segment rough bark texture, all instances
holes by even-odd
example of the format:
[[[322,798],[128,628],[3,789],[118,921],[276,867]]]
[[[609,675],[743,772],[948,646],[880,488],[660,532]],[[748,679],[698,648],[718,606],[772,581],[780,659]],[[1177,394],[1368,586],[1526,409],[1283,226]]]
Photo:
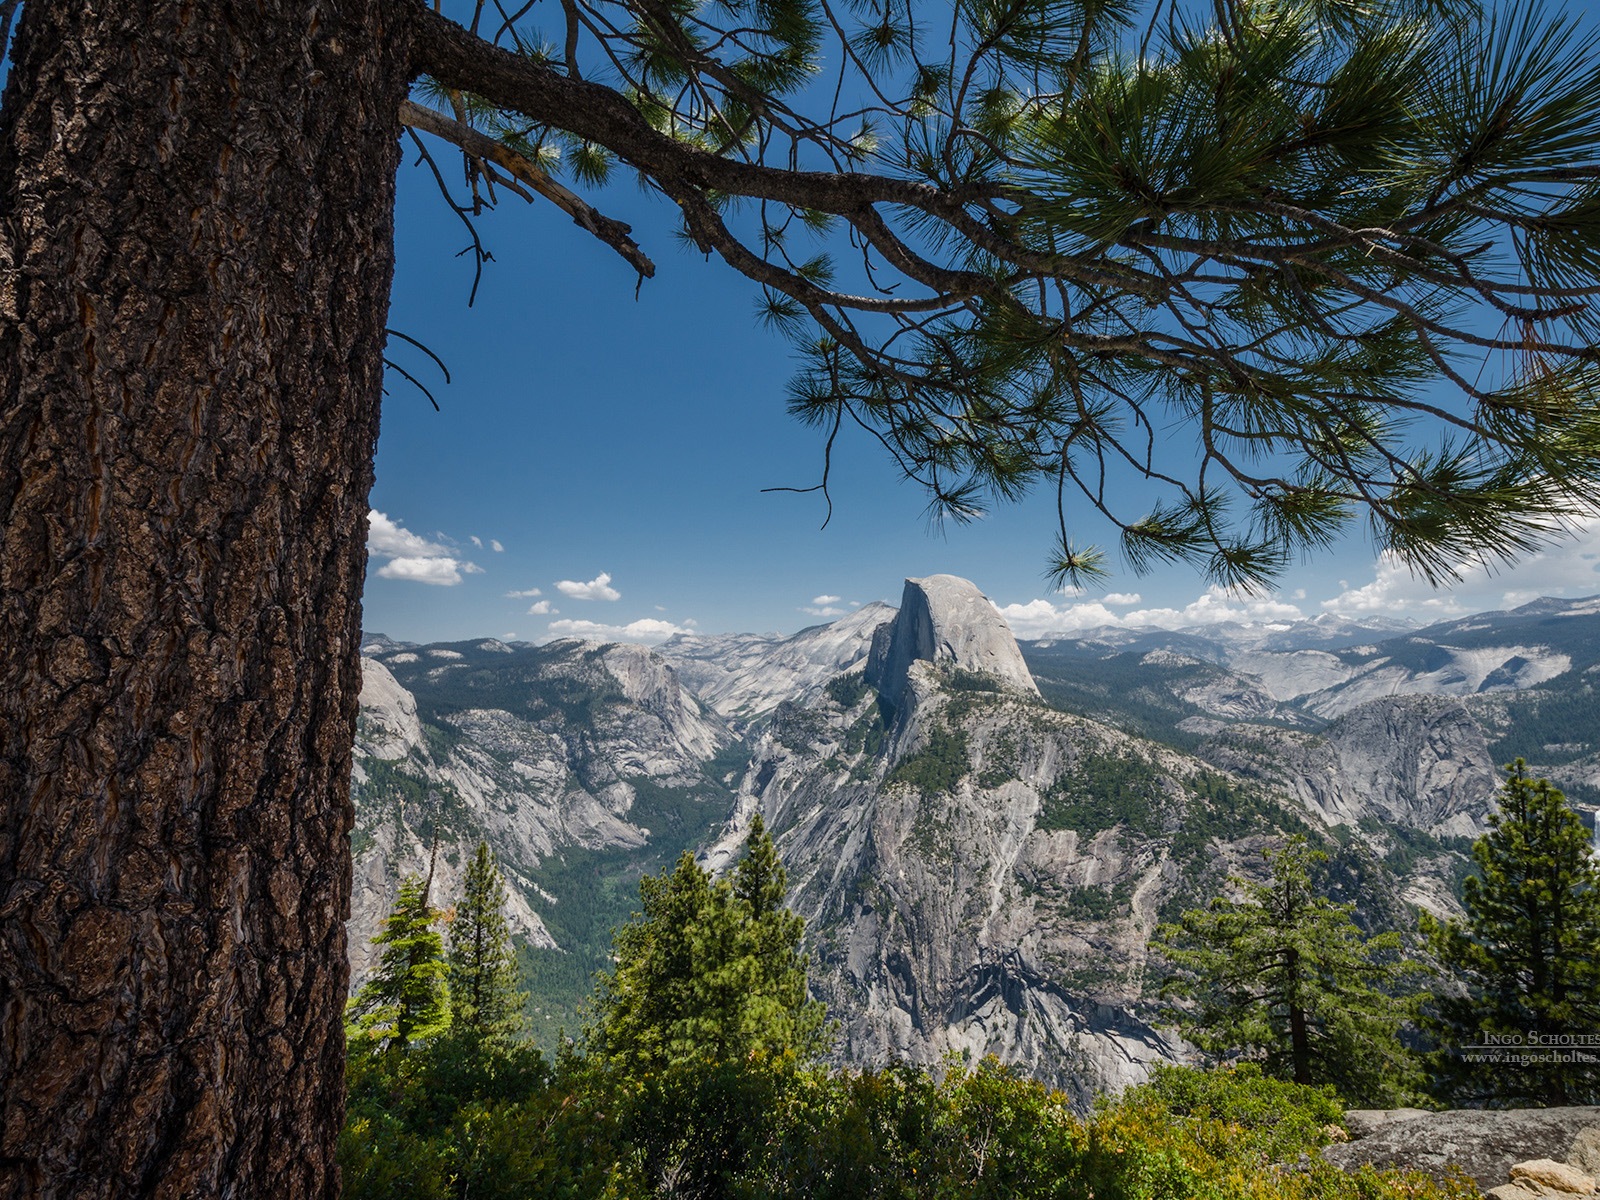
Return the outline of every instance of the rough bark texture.
[[[0,912],[0,1196],[334,1196],[339,1186],[331,1149],[341,1119],[350,760],[358,692],[360,596],[388,290],[397,118],[408,72],[396,5],[360,0],[27,0],[0,124]]]

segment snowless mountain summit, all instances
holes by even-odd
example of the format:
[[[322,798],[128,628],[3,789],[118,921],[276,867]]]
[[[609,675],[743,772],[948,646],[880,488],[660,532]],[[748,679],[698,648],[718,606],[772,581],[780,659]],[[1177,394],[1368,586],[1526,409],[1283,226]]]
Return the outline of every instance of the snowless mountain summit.
[[[353,780],[355,881],[350,932],[355,979],[371,968],[376,933],[405,873],[435,869],[436,895],[449,899],[480,838],[494,849],[508,880],[508,916],[529,969],[531,1031],[547,1049],[577,1024],[595,972],[611,965],[611,928],[635,910],[639,878],[669,869],[685,849],[716,869],[732,865],[757,812],[773,835],[789,876],[788,906],[806,919],[811,989],[838,1022],[838,1060],[940,1062],[948,1053],[994,1054],[1069,1089],[1077,1102],[1144,1079],[1151,1064],[1190,1053],[1168,1030],[1159,991],[1166,969],[1146,949],[1155,927],[1225,891],[1229,875],[1262,878],[1262,849],[1298,832],[1326,852],[1329,895],[1356,902],[1368,929],[1414,929],[1414,905],[1442,917],[1460,912],[1459,887],[1508,760],[1522,756],[1587,815],[1600,809],[1600,599],[1554,600],[1398,632],[1381,622],[1302,622],[1285,629],[1112,630],[1019,643],[976,586],[948,575],[908,580],[902,611],[880,603],[791,635],[683,635],[657,650],[570,640],[539,646],[482,639],[420,645],[369,634]]]
[[[898,616],[877,629],[866,669],[866,679],[892,707],[900,704],[913,663],[930,662],[984,675],[1003,690],[1038,696],[1038,689],[1009,628],[993,603],[970,581],[951,575],[942,574],[906,580]]]
[[[779,703],[811,700],[834,676],[857,667],[869,652],[875,629],[895,618],[895,608],[875,601],[831,623],[813,626],[789,636],[773,634],[679,634],[657,649],[660,655],[672,663],[680,678],[720,715],[740,726],[766,718]]]

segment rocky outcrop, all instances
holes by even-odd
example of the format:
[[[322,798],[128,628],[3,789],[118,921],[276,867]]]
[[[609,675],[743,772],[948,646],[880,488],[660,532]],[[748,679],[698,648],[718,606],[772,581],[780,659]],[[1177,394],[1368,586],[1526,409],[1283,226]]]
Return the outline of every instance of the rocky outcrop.
[[[739,818],[706,857],[713,866],[731,863],[751,814],[762,812],[791,876],[790,906],[807,919],[814,990],[840,1025],[840,1058],[860,1062],[896,1058],[934,1065],[947,1053],[994,1054],[1071,1090],[1080,1101],[1145,1079],[1150,1064],[1182,1057],[1182,1045],[1153,1027],[1143,998],[1146,945],[1169,887],[1167,856],[1159,843],[1117,827],[1078,832],[1041,818],[1047,792],[1086,760],[1151,755],[1152,804],[1176,825],[1185,801],[1181,759],[1084,720],[1049,711],[1015,693],[940,690],[921,662],[914,669],[903,723],[891,738],[871,692],[846,705],[830,697],[806,708],[782,708],[759,742],[741,793]],[[948,784],[938,782],[942,762],[950,773]]]
[[[673,667],[656,652],[633,644],[607,644],[597,649],[579,642],[584,648],[575,652],[574,658],[593,655],[620,690],[624,703],[601,709],[592,725],[607,741],[611,769],[620,776],[642,774],[664,780],[684,781],[698,776],[700,764],[715,755],[731,738],[726,723],[703,706],[682,684]]]
[[[1586,1132],[1600,1126],[1600,1106],[1511,1110],[1456,1110],[1382,1123],[1369,1135],[1322,1150],[1324,1158],[1347,1171],[1368,1164],[1378,1167],[1420,1170],[1443,1180],[1453,1167],[1472,1177],[1486,1193],[1493,1193],[1512,1180],[1513,1167],[1538,1159],[1567,1164],[1575,1151],[1580,1157],[1593,1153],[1594,1134]],[[1575,1173],[1592,1174],[1591,1158],[1573,1165]],[[1501,1200],[1516,1200],[1520,1198],[1501,1196]]]
[[[400,685],[388,668],[377,659],[363,656],[362,661],[363,678],[357,736],[358,753],[385,760],[401,759],[423,746],[423,735],[414,697]]]
[[[892,623],[876,631],[866,669],[866,679],[892,708],[901,704],[912,665],[921,661],[985,676],[1001,690],[1037,697],[1038,690],[1014,638],[995,606],[969,581],[948,575],[934,575],[923,579],[906,579],[899,613]]]
[[[657,834],[655,817],[638,811],[640,790],[697,797],[712,810],[703,824],[713,824],[726,814],[730,791],[704,775],[705,765],[734,741],[726,723],[684,688],[669,663],[641,646],[566,641],[539,648],[487,641],[443,647],[391,648],[369,639],[381,657],[366,657],[353,785],[357,814],[353,835],[354,879],[349,923],[353,984],[360,984],[375,958],[370,940],[393,904],[401,877],[434,870],[434,896],[443,904],[459,893],[459,875],[481,838],[493,846],[509,882],[508,917],[512,929],[534,947],[558,947],[539,911],[557,903],[588,904],[587,896],[557,896],[540,887],[541,864],[568,851],[644,847]],[[663,814],[681,822],[679,810]]]
[[[1202,749],[1203,756],[1225,769],[1258,780],[1288,794],[1326,826],[1342,824],[1359,829],[1364,821],[1419,829],[1435,837],[1480,837],[1501,778],[1490,754],[1483,730],[1459,702],[1438,696],[1389,697],[1360,706],[1318,734],[1247,724],[1218,729]]]
[[[1364,799],[1366,814],[1386,822],[1422,829],[1436,836],[1476,838],[1486,831],[1485,816],[1491,809],[1502,776],[1490,755],[1482,729],[1459,703],[1440,696],[1381,699],[1352,710],[1325,733],[1348,791]]]
[[[1405,1107],[1391,1109],[1373,1110],[1350,1110],[1345,1113],[1345,1125],[1351,1140],[1368,1137],[1394,1122],[1414,1119],[1431,1115],[1431,1110]]]
[[[672,663],[680,678],[719,714],[742,727],[767,717],[781,702],[804,703],[812,699],[829,680],[860,665],[869,653],[875,629],[895,618],[895,608],[875,601],[829,624],[813,626],[787,637],[768,634],[679,634],[660,647],[658,653]]]
[[[1341,716],[1375,699],[1400,694],[1459,697],[1533,687],[1564,674],[1574,665],[1571,657],[1548,646],[1514,644],[1464,647],[1441,644],[1414,637],[1411,644],[1427,648],[1420,662],[1394,662],[1385,657],[1363,665],[1346,680],[1306,694],[1301,702],[1308,710],[1329,718]]]
[[[1593,1176],[1586,1174],[1570,1164],[1545,1158],[1517,1163],[1510,1168],[1510,1182],[1488,1190],[1488,1195],[1495,1200],[1539,1200],[1544,1197],[1587,1197],[1595,1194],[1596,1182]]]

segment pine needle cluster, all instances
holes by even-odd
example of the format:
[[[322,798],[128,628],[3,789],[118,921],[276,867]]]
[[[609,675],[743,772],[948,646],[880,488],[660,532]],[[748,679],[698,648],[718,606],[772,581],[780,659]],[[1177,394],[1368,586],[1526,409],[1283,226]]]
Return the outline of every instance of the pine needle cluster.
[[[1480,560],[1508,560],[1550,540],[1600,503],[1600,55],[1576,19],[1523,1],[1487,7],[1465,0],[960,0],[938,11],[912,0],[573,1],[558,36],[546,41],[519,10],[496,33],[542,81],[545,105],[439,80],[435,101],[528,161],[594,186],[622,161],[677,208],[686,242],[723,260],[761,287],[760,319],[792,337],[801,358],[790,407],[834,443],[843,429],[867,430],[930,495],[934,514],[961,521],[1039,488],[1055,492],[1060,527],[1049,573],[1067,583],[1106,574],[1107,551],[1082,539],[1110,534],[1133,571],[1183,561],[1224,585],[1256,586],[1365,521],[1376,545],[1436,582]],[[574,207],[582,223],[635,256],[626,228]]]

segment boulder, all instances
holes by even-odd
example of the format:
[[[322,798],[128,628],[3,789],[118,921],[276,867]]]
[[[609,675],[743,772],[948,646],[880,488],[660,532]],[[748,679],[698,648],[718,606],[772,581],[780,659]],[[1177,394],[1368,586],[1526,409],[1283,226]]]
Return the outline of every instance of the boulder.
[[[1367,1136],[1322,1150],[1326,1160],[1348,1171],[1368,1163],[1380,1168],[1415,1169],[1443,1179],[1454,1166],[1471,1177],[1487,1192],[1509,1182],[1512,1166],[1541,1158],[1559,1161],[1565,1159],[1582,1131],[1600,1125],[1600,1106],[1538,1109],[1502,1110],[1455,1110],[1385,1123]]]
[[[1516,1183],[1506,1183],[1489,1189],[1485,1194],[1489,1200],[1545,1200],[1542,1193],[1529,1187]]]
[[[1351,1140],[1369,1137],[1385,1126],[1397,1121],[1409,1120],[1430,1115],[1428,1110],[1413,1108],[1397,1108],[1393,1109],[1349,1110],[1345,1112],[1345,1124]]]
[[[1589,1176],[1600,1178],[1600,1126],[1591,1126],[1580,1130],[1577,1134],[1565,1158],[1566,1162]]]
[[[1559,1193],[1577,1195],[1588,1195],[1595,1191],[1595,1179],[1566,1163],[1542,1158],[1515,1164],[1510,1169],[1511,1183],[1525,1187],[1532,1186],[1544,1193]]]

